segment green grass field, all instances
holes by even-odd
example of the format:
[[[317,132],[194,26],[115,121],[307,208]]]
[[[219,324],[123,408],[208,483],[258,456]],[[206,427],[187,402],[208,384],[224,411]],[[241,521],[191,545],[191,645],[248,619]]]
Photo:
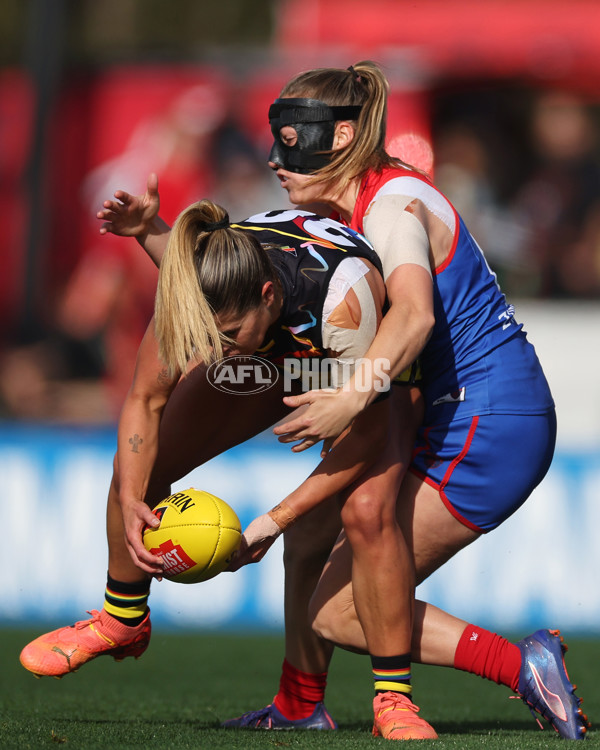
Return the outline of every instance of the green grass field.
[[[139,661],[128,659],[120,664],[105,656],[59,681],[48,678],[36,681],[18,662],[19,650],[39,632],[0,629],[3,647],[0,662],[0,749],[64,747],[68,750],[151,748],[163,750],[218,748],[292,748],[382,748],[387,741],[370,737],[372,688],[368,658],[336,651],[329,679],[327,706],[340,725],[339,732],[256,732],[219,729],[222,720],[270,702],[277,688],[284,644],[281,635],[240,636],[227,634],[154,632],[150,648]],[[542,732],[520,700],[509,700],[509,690],[464,673],[416,665],[414,671],[415,700],[441,737],[430,745],[436,748],[500,748],[504,750],[557,747],[561,741],[551,728]],[[570,639],[567,666],[585,700],[584,707],[591,720],[600,722],[599,668],[600,664],[600,641]],[[600,748],[600,732],[591,731],[586,745]]]

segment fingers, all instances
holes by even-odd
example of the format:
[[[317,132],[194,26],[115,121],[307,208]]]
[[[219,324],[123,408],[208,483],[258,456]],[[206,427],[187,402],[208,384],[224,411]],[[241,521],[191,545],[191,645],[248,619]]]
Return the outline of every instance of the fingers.
[[[140,543],[135,543],[129,540],[127,542],[130,554],[135,565],[142,570],[147,573],[154,576],[161,577],[164,573],[163,563],[161,558],[152,554]]]
[[[233,553],[225,570],[228,572],[235,572],[241,568],[244,564],[243,557],[248,548],[248,545],[245,537],[242,535],[238,549]]]
[[[295,442],[302,439],[311,439],[316,440],[316,437],[309,428],[309,426],[304,424],[289,423],[284,433],[278,432],[278,441],[282,443],[288,443]]]
[[[147,192],[149,196],[158,196],[158,177],[156,173],[152,173],[148,176],[147,183]]]
[[[154,574],[163,572],[163,562],[161,557],[150,552],[144,545],[141,538],[128,539],[128,543],[130,550],[134,556],[134,562],[137,558],[137,564],[141,566],[146,565],[146,572]]]
[[[235,572],[240,569],[243,565],[240,557],[237,553],[231,558],[229,563],[225,569],[225,572]]]
[[[97,212],[96,217],[100,219],[105,219],[107,220],[113,217],[117,216],[117,212],[110,206],[110,202],[108,201],[104,202],[105,207]]]
[[[161,557],[150,552],[145,546],[143,542],[143,529],[147,527],[156,528],[160,527],[160,521],[145,504],[141,503],[137,509],[136,516],[136,520],[128,527],[134,531],[128,531],[126,535],[126,542],[133,560],[135,564],[145,572],[155,576],[161,576],[164,572],[163,562]]]
[[[115,205],[119,206],[124,205],[126,206],[133,202],[133,200],[138,196],[133,196],[127,192],[123,190],[118,190],[114,192],[114,197],[119,201]],[[105,201],[104,206],[105,204],[110,201]],[[109,202],[114,203],[113,200]]]
[[[117,222],[123,215],[124,205],[115,201],[107,200],[102,204],[104,208],[97,212],[96,217],[104,222],[100,228],[100,233],[105,234],[113,231],[113,224]]]
[[[265,555],[281,531],[269,516],[265,515],[259,517],[252,522],[243,534],[241,540],[238,550],[233,554],[227,567],[227,571],[231,572],[235,572],[245,565],[259,562]],[[257,534],[257,530],[264,526],[266,519],[267,523],[276,527],[277,533],[272,536],[263,537],[262,532]]]
[[[312,404],[324,398],[326,399],[338,393],[339,389],[331,388],[322,388],[324,389],[311,390],[301,394],[290,396],[284,396],[283,401],[286,405],[294,408],[306,405]]]
[[[313,403],[315,391],[308,391],[302,394],[291,396],[283,396],[283,402],[288,406],[295,408],[303,405]]]
[[[295,453],[299,453],[312,447],[319,441],[311,438],[307,438],[301,442],[291,448],[291,451]]]
[[[310,429],[312,425],[312,419],[302,416],[301,416],[279,425],[273,428],[273,433],[279,436],[279,442],[292,442],[298,439],[307,437],[311,434]]]
[[[312,411],[308,408],[294,414],[291,419],[278,425],[273,428],[273,434],[280,436],[287,436],[287,439],[280,438],[280,442],[293,442],[299,439],[306,438],[313,438],[313,443],[321,439],[315,435],[313,429],[314,419],[307,415]],[[322,392],[312,390],[305,393],[293,396],[286,396],[282,399],[286,405],[294,408],[310,406],[322,396]]]
[[[301,452],[315,445],[322,438],[316,437],[306,425],[296,425],[289,422],[289,430],[279,436],[277,441],[284,444],[301,442],[291,448],[292,452]]]
[[[140,223],[139,206],[134,201],[134,197],[123,191],[118,191],[114,194],[117,200],[105,200],[103,204],[103,208],[97,212],[96,217],[104,222],[100,228],[100,234],[113,233],[117,235],[126,236],[133,235],[138,228]]]
[[[104,209],[100,211],[98,215],[101,214],[110,215],[108,214],[121,215],[125,212],[126,207],[131,203],[131,196],[127,195],[130,200],[126,201],[113,200],[109,199],[104,201],[102,205],[103,205]]]
[[[160,521],[158,517],[152,512],[148,506],[143,505],[140,510],[139,516],[144,525],[150,527],[154,529],[160,527]]]
[[[228,572],[235,572],[246,565],[250,564],[257,563],[266,555],[267,548],[253,546],[242,551],[238,550],[235,556],[231,561],[227,568]]]
[[[105,219],[99,229],[100,234],[113,233],[114,231],[114,221],[115,217],[108,212],[104,211],[97,212],[97,219]]]
[[[292,452],[297,453],[302,452],[319,442],[320,438],[314,435],[314,431],[311,429],[313,421],[307,418],[300,417],[291,421],[278,426],[273,429],[274,434],[278,435],[278,442],[283,443],[295,443],[301,441],[291,448]]]
[[[335,438],[327,438],[327,439],[323,441],[323,444],[322,449],[320,454],[321,458],[324,458],[330,451],[335,441]]]

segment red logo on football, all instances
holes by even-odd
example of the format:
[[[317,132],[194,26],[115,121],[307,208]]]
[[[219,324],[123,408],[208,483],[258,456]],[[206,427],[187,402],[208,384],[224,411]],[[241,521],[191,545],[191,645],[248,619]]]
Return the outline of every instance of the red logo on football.
[[[172,576],[183,572],[197,565],[186,553],[180,545],[174,545],[172,540],[168,540],[155,548],[150,550],[151,553],[162,557],[164,564],[164,572],[166,576]]]

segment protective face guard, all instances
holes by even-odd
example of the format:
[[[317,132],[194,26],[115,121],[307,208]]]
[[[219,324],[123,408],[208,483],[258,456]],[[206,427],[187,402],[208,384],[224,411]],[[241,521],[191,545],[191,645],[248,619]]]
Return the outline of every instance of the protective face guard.
[[[269,156],[269,161],[273,162],[287,171],[305,174],[313,172],[327,165],[330,160],[336,122],[342,120],[356,120],[360,113],[362,106],[330,106],[319,100],[306,98],[277,98],[269,110],[269,122],[275,140]],[[293,146],[287,146],[281,141],[280,131],[285,126],[290,126],[297,132],[297,143]]]

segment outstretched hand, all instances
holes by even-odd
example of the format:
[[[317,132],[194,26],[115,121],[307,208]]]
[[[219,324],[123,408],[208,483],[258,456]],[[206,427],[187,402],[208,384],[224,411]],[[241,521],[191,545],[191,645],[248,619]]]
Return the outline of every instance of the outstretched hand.
[[[270,548],[282,531],[276,522],[267,514],[263,514],[252,521],[243,533],[240,546],[233,556],[226,570],[232,572],[236,571],[240,568],[247,564],[259,562]]]
[[[281,423],[273,429],[274,434],[278,436],[279,442],[286,443],[301,441],[290,449],[294,452],[301,452],[311,447],[321,440],[325,440],[322,455],[326,454],[332,443],[349,425],[361,410],[360,406],[356,404],[351,391],[326,389],[309,391],[296,396],[288,396],[283,399],[287,406],[293,407],[308,406],[298,415],[293,415],[289,421]]]
[[[122,190],[117,190],[114,194],[115,200],[105,200],[103,204],[104,208],[97,213],[97,218],[103,220],[100,230],[101,234],[111,233],[121,236],[132,236],[137,237],[147,233],[152,222],[159,213],[160,201],[158,189],[158,176],[153,172],[148,178],[146,191],[144,195],[134,196]]]

